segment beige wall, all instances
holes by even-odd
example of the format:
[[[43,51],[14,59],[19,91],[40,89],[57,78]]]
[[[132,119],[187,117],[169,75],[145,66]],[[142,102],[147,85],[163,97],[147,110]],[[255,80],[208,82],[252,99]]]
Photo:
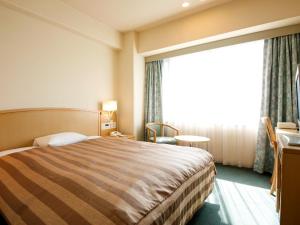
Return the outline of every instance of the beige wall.
[[[137,45],[138,41],[136,33],[135,35],[134,56],[134,88],[134,133],[138,140],[143,140],[144,136],[144,103],[145,95],[144,97],[145,89],[145,58],[139,54],[138,55],[137,49]]]
[[[113,48],[120,49],[121,47],[121,35],[118,31],[107,25],[95,20],[87,15],[80,12],[74,8],[66,4],[61,0],[0,0],[0,4],[4,5],[12,9],[28,14],[37,18],[43,20],[70,31],[83,36],[92,40],[103,43]]]
[[[98,109],[98,104],[103,100],[110,99],[115,97],[115,91],[114,87],[117,61],[117,53],[111,48],[105,45],[31,15],[9,8],[4,5],[0,4],[0,66],[1,70],[0,77],[0,109],[20,108],[29,107],[69,107],[93,109]]]
[[[119,126],[119,130],[124,133],[130,134],[134,134],[137,138],[139,140],[143,139],[144,124],[143,120],[144,112],[143,108],[144,98],[144,89],[145,71],[144,73],[145,64],[144,57],[137,53],[137,36],[135,32],[128,32],[123,35],[123,49],[119,52],[118,65],[117,90],[117,96],[119,104],[118,108]]]
[[[291,34],[300,33],[300,22],[299,24],[290,26],[283,27],[275,29],[267,30],[244,35],[236,37],[228,38],[223,40],[215,41],[198,45],[167,52],[150,56],[145,58],[145,61],[148,62],[177,56],[197,52],[223,47],[252,41],[261,40],[287,35]]]
[[[104,100],[116,98],[119,102],[119,129],[125,133],[134,133],[140,140],[144,130],[143,114],[144,94],[144,56],[152,54],[213,41],[256,31],[279,27],[299,23],[300,9],[299,0],[235,0],[226,4],[146,30],[137,33],[129,32],[122,35],[113,29],[92,19],[66,5],[60,0],[47,1],[35,0],[0,0],[0,69],[0,109],[31,107],[68,107],[98,109],[98,104]]]
[[[133,76],[134,70],[133,68],[134,64],[133,51],[134,47],[133,44],[134,34],[132,31],[131,33],[127,33],[123,35],[123,49],[119,52],[118,59],[118,73],[116,85],[117,92],[118,108],[118,120],[119,130],[124,133],[130,134],[134,134],[134,104],[133,97],[134,99],[133,86]]]
[[[147,56],[181,48],[219,40],[242,35],[260,31],[270,29],[296,24],[300,22],[300,0],[235,0],[230,2],[177,20],[166,23],[156,27],[139,32],[139,44],[138,51]]]

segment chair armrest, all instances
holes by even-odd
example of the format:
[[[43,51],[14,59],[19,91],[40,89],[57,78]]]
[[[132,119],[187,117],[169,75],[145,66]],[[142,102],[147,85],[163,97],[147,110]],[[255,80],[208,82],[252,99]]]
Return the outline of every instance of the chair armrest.
[[[152,128],[148,127],[146,127],[147,133],[147,140],[149,143],[150,139],[150,132],[153,132],[153,139],[154,137],[153,142],[156,143],[156,138],[157,134],[156,136],[156,130]]]
[[[176,131],[176,135],[179,135],[180,130],[176,128],[175,127],[168,124],[164,124],[164,126],[165,126],[175,131]]]

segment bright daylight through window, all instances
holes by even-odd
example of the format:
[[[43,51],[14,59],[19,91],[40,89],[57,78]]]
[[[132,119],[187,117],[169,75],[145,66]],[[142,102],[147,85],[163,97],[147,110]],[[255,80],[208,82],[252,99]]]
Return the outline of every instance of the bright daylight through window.
[[[236,165],[251,166],[253,162],[255,147],[257,128],[259,120],[263,63],[263,41],[255,41],[246,43],[209,50],[181,56],[171,58],[164,60],[163,79],[163,117],[165,122],[175,125],[179,128],[186,134],[193,134],[209,136],[212,140],[209,147],[210,152],[215,153],[214,155],[217,160],[226,163],[227,156],[237,153],[236,157],[229,159],[228,163]],[[248,158],[243,158],[243,151],[248,151],[244,156]]]

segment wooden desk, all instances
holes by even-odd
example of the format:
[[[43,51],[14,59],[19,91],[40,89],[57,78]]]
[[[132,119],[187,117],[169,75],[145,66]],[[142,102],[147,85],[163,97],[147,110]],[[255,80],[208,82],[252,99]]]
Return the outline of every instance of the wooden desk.
[[[300,134],[298,130],[296,129],[280,129],[276,127],[275,130],[276,135],[285,134],[298,134],[298,133]]]
[[[287,225],[300,224],[300,180],[299,176],[300,170],[300,147],[289,146],[286,139],[283,135],[286,134],[294,134],[299,132],[296,130],[286,130],[276,129],[276,133],[278,145],[278,163],[277,172],[278,176],[276,193],[277,195],[277,209],[280,215],[280,225]]]

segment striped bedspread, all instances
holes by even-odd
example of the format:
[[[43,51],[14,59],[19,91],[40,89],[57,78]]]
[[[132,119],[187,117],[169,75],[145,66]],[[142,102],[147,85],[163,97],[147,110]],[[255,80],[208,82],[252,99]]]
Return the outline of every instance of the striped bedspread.
[[[17,224],[40,225],[46,224],[53,225],[61,225],[65,224],[78,225],[92,224],[105,225],[160,224],[185,224],[191,217],[195,211],[199,209],[212,189],[215,173],[215,169],[212,156],[205,151],[187,147],[164,145],[133,141],[121,138],[100,138],[62,147],[37,148],[5,156],[0,158],[0,211],[11,225]]]

